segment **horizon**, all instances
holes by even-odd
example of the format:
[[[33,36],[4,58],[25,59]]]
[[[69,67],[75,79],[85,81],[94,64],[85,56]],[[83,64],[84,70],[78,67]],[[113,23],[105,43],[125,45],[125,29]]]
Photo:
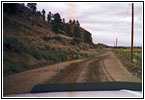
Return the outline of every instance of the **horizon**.
[[[102,43],[98,43],[94,45],[96,45],[100,44],[101,45],[105,45],[110,47],[114,47],[115,46],[110,46]],[[131,46],[116,46],[119,47],[131,48]],[[142,46],[141,46],[133,46],[133,48],[139,48],[137,47],[142,48]]]

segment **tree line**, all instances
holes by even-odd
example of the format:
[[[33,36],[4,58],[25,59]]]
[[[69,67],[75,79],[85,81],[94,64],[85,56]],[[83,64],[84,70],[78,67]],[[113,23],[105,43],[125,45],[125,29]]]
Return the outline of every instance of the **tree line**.
[[[27,3],[26,7],[30,9],[34,15],[36,13],[41,16],[42,16],[43,20],[46,22],[47,22],[52,25],[52,31],[53,31],[57,34],[62,34],[70,36],[81,40],[82,38],[80,30],[80,24],[78,20],[72,20],[70,19],[66,24],[65,19],[66,18],[61,18],[60,14],[58,13],[53,14],[50,10],[46,16],[46,12],[44,8],[41,12],[39,11],[37,11],[37,3]],[[19,8],[18,9],[19,5],[18,3],[8,3],[4,5],[4,10],[10,13],[11,15],[11,13],[15,13]],[[84,32],[84,36],[83,38],[85,39],[84,42],[88,42],[88,43],[92,40],[89,40],[90,36],[91,35],[87,32]],[[23,5],[24,7],[24,4],[20,4]],[[46,17],[47,15],[47,19]]]
[[[66,35],[73,36],[73,35],[70,31],[71,25],[74,25],[74,35],[75,37],[79,37],[80,39],[80,33],[79,28],[80,24],[78,20],[72,20],[70,19],[68,23],[65,22],[65,18],[61,18],[60,14],[58,13],[54,14],[50,11],[48,12],[47,17],[46,19],[45,15],[46,17],[46,12],[43,8],[42,12],[38,11],[38,13],[42,15],[44,21],[46,21],[50,24],[52,24],[52,30],[56,33],[62,33],[62,34],[64,33],[60,31],[64,31],[69,34]],[[33,11],[34,12],[36,12],[37,8],[37,4],[35,3],[29,3],[28,2],[27,7]]]

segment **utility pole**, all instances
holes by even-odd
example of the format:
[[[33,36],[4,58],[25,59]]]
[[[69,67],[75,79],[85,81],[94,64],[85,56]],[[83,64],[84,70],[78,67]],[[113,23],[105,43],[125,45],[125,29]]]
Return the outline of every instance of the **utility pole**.
[[[117,37],[116,39],[116,54],[117,52]]]
[[[134,3],[132,3],[132,20],[131,33],[131,62],[133,62],[133,41],[134,35],[133,37],[134,33]]]
[[[116,48],[117,46],[117,37],[116,39]]]

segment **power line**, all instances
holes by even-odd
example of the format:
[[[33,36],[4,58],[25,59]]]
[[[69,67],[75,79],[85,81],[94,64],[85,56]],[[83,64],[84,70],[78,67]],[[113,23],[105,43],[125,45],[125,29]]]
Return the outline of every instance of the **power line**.
[[[123,21],[120,26],[123,27],[126,21],[126,20],[130,6],[132,5],[130,4],[128,4],[128,6],[124,16],[123,17]],[[120,30],[122,29],[118,30],[119,34],[122,30]]]
[[[130,7],[130,4],[128,4],[128,7],[126,13],[124,17],[123,24],[125,23],[127,15],[128,15],[128,11]]]

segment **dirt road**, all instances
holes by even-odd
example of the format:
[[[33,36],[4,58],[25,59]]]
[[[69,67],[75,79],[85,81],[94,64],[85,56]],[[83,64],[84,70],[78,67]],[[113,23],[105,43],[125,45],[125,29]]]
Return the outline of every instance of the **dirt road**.
[[[38,84],[45,83],[67,83],[86,82],[99,82],[114,81],[118,81],[137,82],[141,82],[141,79],[129,72],[126,67],[122,63],[116,56],[113,52],[109,51],[100,56],[96,57],[93,57],[79,60],[69,61],[53,65],[47,66],[45,67],[19,73],[5,77],[3,79],[3,90],[4,95],[13,94],[28,93],[31,91],[32,87]]]

